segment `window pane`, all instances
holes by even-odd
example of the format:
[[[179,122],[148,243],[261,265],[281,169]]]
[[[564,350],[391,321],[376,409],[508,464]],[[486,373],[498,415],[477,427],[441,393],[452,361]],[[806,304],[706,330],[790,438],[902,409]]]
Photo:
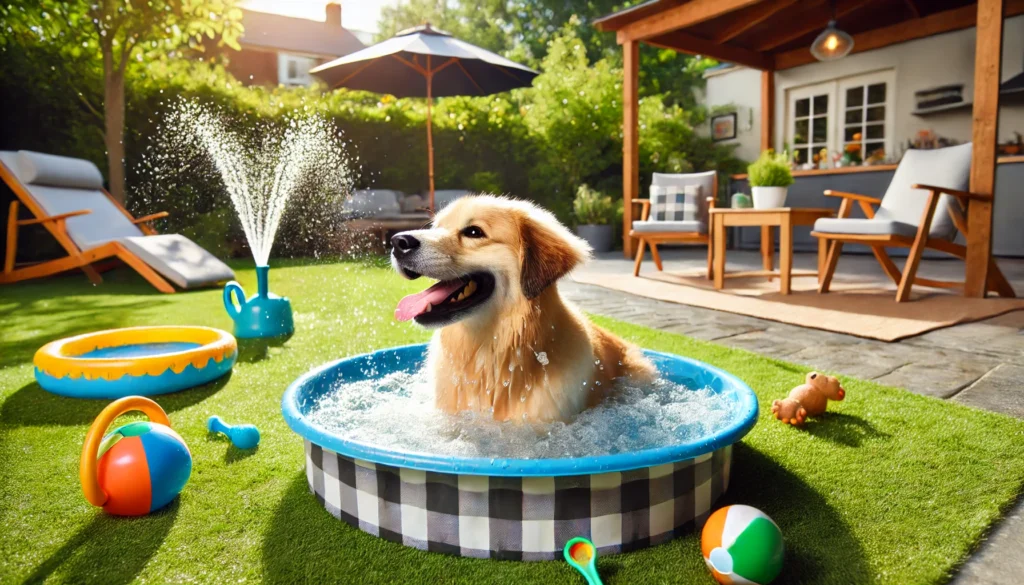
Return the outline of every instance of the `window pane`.
[[[886,86],[883,82],[879,84],[875,84],[868,87],[868,103],[873,104],[884,103],[886,98]]]
[[[873,142],[867,143],[865,145],[866,156],[869,156],[873,153],[880,151],[884,154],[884,143],[880,142]]]
[[[845,114],[845,124],[859,124],[862,122],[863,110],[860,108],[851,110],[847,110]]]
[[[848,142],[855,141],[860,141],[862,137],[861,134],[861,126],[850,126],[845,128],[844,133],[844,141]]]
[[[868,125],[866,128],[866,139],[884,139],[884,124],[876,124],[874,125]]]
[[[820,95],[814,97],[814,114],[826,114],[828,110],[828,95]]]
[[[857,87],[848,89],[846,93],[847,107],[861,106],[863,102],[864,87]]]
[[[878,121],[885,121],[885,106],[883,105],[881,106],[875,106],[867,108],[867,121],[871,122]]]
[[[809,130],[809,120],[799,120],[795,123],[793,143],[795,144],[805,144],[808,142]]]
[[[295,60],[289,60],[287,64],[287,75],[289,79],[297,77],[297,64]]]
[[[821,116],[813,119],[813,127],[812,140],[815,142],[823,142],[827,140],[827,116]]]
[[[796,117],[807,117],[810,113],[810,102],[809,98],[805,98],[796,101],[795,106],[795,113]]]

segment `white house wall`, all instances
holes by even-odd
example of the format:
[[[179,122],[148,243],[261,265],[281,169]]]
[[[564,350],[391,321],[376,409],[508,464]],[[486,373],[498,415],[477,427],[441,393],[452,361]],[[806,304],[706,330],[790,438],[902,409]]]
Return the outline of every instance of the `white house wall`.
[[[975,42],[975,29],[971,28],[854,54],[835,62],[811,64],[776,72],[775,148],[781,149],[785,140],[787,117],[787,90],[805,86],[885,70],[894,70],[895,76],[894,144],[903,145],[920,130],[932,130],[941,136],[963,141],[971,140],[971,108],[918,117],[911,114],[915,107],[914,91],[963,82],[965,100],[972,101]],[[757,157],[760,141],[760,71],[738,67],[708,74],[706,92],[708,107],[734,105],[737,110],[737,139],[727,143],[738,143],[737,154],[748,161]],[[1005,21],[1002,77],[1004,81],[1024,71],[1024,16],[1018,16]],[[1012,140],[1014,130],[1024,132],[1024,103],[1004,103],[1000,109],[999,142]]]

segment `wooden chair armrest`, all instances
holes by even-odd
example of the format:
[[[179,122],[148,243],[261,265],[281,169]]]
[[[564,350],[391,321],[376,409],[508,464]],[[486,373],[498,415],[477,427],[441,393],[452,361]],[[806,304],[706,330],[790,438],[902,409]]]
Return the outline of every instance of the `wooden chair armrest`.
[[[831,190],[824,190],[824,196],[839,197],[878,205],[882,201],[878,198],[860,194]]]
[[[169,213],[167,211],[164,211],[133,219],[132,223],[138,225],[136,224],[144,223],[165,217],[169,216]]]
[[[637,204],[641,205],[641,221],[647,221],[649,216],[651,203],[649,199],[634,199],[630,202],[635,205]]]
[[[708,204],[709,209],[717,207],[716,206],[716,198],[712,196],[707,196],[706,201],[709,205]]]
[[[991,201],[992,197],[988,195],[963,191],[941,187],[923,184],[915,184],[910,187],[917,189],[922,189],[951,195],[959,199],[968,201],[970,200],[987,201]]]
[[[20,226],[32,225],[60,221],[73,217],[85,215],[91,213],[91,210],[80,210],[57,215],[23,220],[20,220],[16,223]]]

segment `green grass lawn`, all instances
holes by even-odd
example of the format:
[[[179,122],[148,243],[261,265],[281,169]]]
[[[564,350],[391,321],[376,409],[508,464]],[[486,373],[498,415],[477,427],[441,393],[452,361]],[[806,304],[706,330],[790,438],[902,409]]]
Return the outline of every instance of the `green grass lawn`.
[[[583,583],[564,562],[518,563],[454,558],[410,549],[367,535],[330,516],[307,491],[302,440],[288,429],[280,414],[280,397],[288,384],[311,367],[350,354],[428,339],[428,333],[390,317],[398,298],[425,285],[400,279],[380,264],[353,262],[321,265],[286,264],[271,270],[271,289],[292,298],[298,332],[283,345],[241,344],[240,359],[231,376],[206,386],[157,398],[193,452],[194,472],[180,498],[163,511],[138,519],[111,518],[86,503],[77,482],[78,458],[87,427],[106,402],[66,399],[43,392],[34,382],[31,358],[38,347],[58,337],[112,327],[154,324],[195,324],[231,329],[218,290],[160,296],[126,269],[107,274],[105,283],[95,288],[81,275],[0,288],[0,582],[221,583],[245,581],[383,583]],[[786,567],[779,583],[943,583],[1024,485],[1024,422],[845,377],[848,398],[801,431],[771,420],[767,405],[803,380],[803,368],[753,354],[606,319],[597,321],[645,347],[693,357],[731,371],[751,385],[759,396],[762,416],[753,431],[735,448],[731,487],[720,503],[745,503],[762,509],[779,523],[787,539]],[[598,567],[607,583],[713,583],[703,566],[696,534],[644,551],[602,558]],[[241,452],[205,431],[205,420],[215,413],[232,422],[257,423],[264,440],[254,453]],[[255,287],[254,271],[239,263],[239,279],[249,290]]]

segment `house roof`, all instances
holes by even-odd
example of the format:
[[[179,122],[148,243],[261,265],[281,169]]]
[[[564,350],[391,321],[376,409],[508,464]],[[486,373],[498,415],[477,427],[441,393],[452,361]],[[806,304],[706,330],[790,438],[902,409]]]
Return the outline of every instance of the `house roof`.
[[[706,56],[763,70],[780,70],[815,62],[808,48],[835,15],[839,28],[854,36],[854,53],[920,38],[975,26],[978,0],[815,0],[650,0],[593,21],[598,30],[617,32],[618,42],[637,41],[660,47]],[[1024,0],[1005,0],[1004,18],[1024,13]]]
[[[243,9],[242,23],[245,31],[240,39],[240,44],[284,51],[338,57],[360,50],[365,46],[350,30],[325,22],[279,15]]]

